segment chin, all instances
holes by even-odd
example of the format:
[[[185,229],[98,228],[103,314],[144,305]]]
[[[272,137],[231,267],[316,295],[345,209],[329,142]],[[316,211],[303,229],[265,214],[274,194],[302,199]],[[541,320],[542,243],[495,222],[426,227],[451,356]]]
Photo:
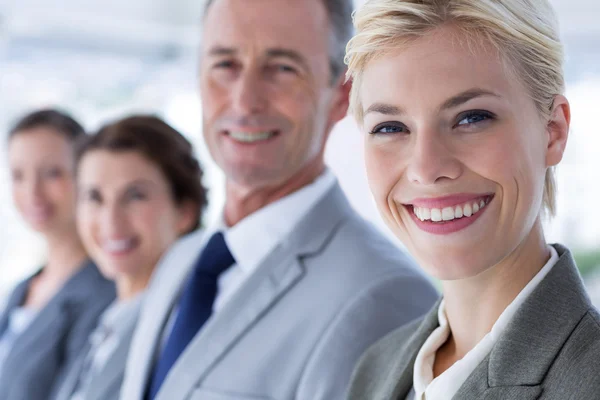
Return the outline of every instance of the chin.
[[[428,274],[437,279],[444,281],[451,281],[472,278],[487,270],[488,264],[475,252],[470,252],[470,254],[458,255],[446,254],[436,255],[427,257],[417,257],[418,262],[426,272]]]

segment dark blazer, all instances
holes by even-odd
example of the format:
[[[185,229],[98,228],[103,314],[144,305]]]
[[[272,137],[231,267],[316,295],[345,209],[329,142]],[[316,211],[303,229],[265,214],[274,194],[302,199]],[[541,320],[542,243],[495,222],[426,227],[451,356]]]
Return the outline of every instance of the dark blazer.
[[[84,266],[70,278],[38,314],[22,335],[17,338],[5,362],[0,381],[0,400],[46,400],[54,385],[62,379],[64,372],[77,357],[88,341],[88,337],[96,325],[99,316],[115,297],[115,285],[103,277],[92,262],[87,262]],[[7,330],[10,311],[22,304],[32,277],[18,285],[10,296],[6,308],[0,317],[0,336]]]
[[[520,308],[490,353],[472,373],[453,398],[457,400],[531,400],[535,399],[554,400],[585,400],[600,399],[600,315],[590,302],[571,254],[566,248],[560,245],[554,245],[560,257],[558,262]],[[349,400],[404,400],[412,389],[414,363],[418,352],[431,333],[439,326],[437,316],[438,303],[428,315],[392,333],[373,346],[363,357],[354,373],[349,396]]]

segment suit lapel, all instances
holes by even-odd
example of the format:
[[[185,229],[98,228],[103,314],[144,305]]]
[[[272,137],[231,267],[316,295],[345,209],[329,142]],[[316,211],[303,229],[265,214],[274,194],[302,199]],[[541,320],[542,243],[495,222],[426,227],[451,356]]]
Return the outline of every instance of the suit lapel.
[[[31,324],[16,341],[10,357],[27,356],[17,354],[23,349],[41,348],[40,346],[46,348],[59,345],[58,341],[64,337],[64,331],[70,328],[71,323],[74,317],[74,308],[78,307],[81,298],[90,294],[88,292],[90,281],[100,276],[95,266],[91,262],[86,262],[86,264],[76,273],[71,277],[38,314]]]
[[[335,185],[316,205],[290,234],[267,257],[220,312],[208,321],[177,361],[166,378],[156,400],[168,400],[172,398],[183,398],[198,384],[219,361],[261,317],[301,279],[305,271],[300,259],[319,252],[351,210],[339,186]]]
[[[453,399],[473,398],[492,399],[512,399],[516,400],[537,398],[542,391],[541,384],[556,357],[573,330],[587,311],[592,307],[570,252],[560,245],[554,245],[559,255],[559,260],[549,273],[522,305],[490,353],[471,375]]]
[[[11,311],[16,308],[20,306],[24,301],[27,294],[28,286],[31,281],[39,272],[17,285],[11,294],[5,306],[2,314],[0,318],[0,335],[4,333],[8,327],[10,315]]]
[[[108,399],[113,393],[112,391],[115,385],[120,386],[119,383],[122,379],[124,374],[126,361],[127,359],[132,338],[133,331],[136,323],[132,321],[130,332],[124,336],[122,340],[98,375],[98,379],[94,379],[91,383],[85,397],[88,400],[95,400]]]
[[[126,384],[122,394],[132,399],[143,399],[151,370],[154,366],[154,358],[161,348],[162,335],[172,310],[178,299],[187,277],[196,260],[202,247],[205,235],[203,231],[199,231],[183,238],[172,248],[160,262],[154,274],[146,295],[137,326],[132,339],[135,344],[130,350],[126,367]]]
[[[85,361],[86,360],[86,356],[89,350],[89,345],[84,350],[71,367],[61,386],[56,396],[56,400],[69,400],[78,382],[79,377]]]
[[[414,373],[414,366],[417,355],[422,346],[434,330],[439,326],[438,315],[438,310],[441,300],[441,298],[420,323],[419,327],[406,343],[400,353],[404,356],[397,360],[396,364],[392,366],[389,371],[384,386],[390,388],[390,391],[382,396],[382,399],[389,400],[404,399],[413,387]]]

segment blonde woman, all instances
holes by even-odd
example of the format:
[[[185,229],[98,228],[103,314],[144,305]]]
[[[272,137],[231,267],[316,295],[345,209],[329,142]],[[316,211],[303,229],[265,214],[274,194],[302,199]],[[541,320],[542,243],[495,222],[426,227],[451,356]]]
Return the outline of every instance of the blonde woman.
[[[567,141],[570,119],[569,103],[563,95],[562,49],[553,12],[547,0],[371,0],[354,15],[357,32],[347,47],[347,60],[353,84],[350,108],[365,133],[367,170],[372,191],[383,218],[427,272],[443,281],[443,298],[426,317],[391,334],[368,351],[355,372],[350,391],[350,400],[442,399],[594,399],[600,395],[600,316],[590,303],[568,248],[547,244],[541,224],[542,215],[554,213],[555,204],[553,169],[561,160]]]

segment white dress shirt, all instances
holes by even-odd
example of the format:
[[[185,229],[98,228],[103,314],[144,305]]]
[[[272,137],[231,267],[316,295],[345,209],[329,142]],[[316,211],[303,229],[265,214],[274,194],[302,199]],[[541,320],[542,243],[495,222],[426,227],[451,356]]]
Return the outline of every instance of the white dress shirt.
[[[415,361],[413,387],[416,400],[447,400],[452,398],[476,368],[490,352],[520,307],[557,262],[559,258],[557,252],[552,246],[548,246],[551,253],[550,259],[501,314],[489,333],[485,335],[479,343],[460,360],[456,362],[444,372],[434,379],[433,374],[433,369],[436,353],[441,346],[446,342],[450,334],[450,329],[445,310],[445,304],[442,299],[438,311],[439,327],[434,330],[421,348]]]
[[[336,183],[336,179],[331,171],[327,170],[312,183],[293,193],[277,201],[262,208],[245,218],[234,226],[229,228],[225,224],[222,217],[207,229],[206,240],[218,231],[223,231],[227,245],[234,258],[237,262],[218,278],[218,293],[213,308],[214,313],[220,311],[258,266],[295,227],[300,221],[315,205]]]

